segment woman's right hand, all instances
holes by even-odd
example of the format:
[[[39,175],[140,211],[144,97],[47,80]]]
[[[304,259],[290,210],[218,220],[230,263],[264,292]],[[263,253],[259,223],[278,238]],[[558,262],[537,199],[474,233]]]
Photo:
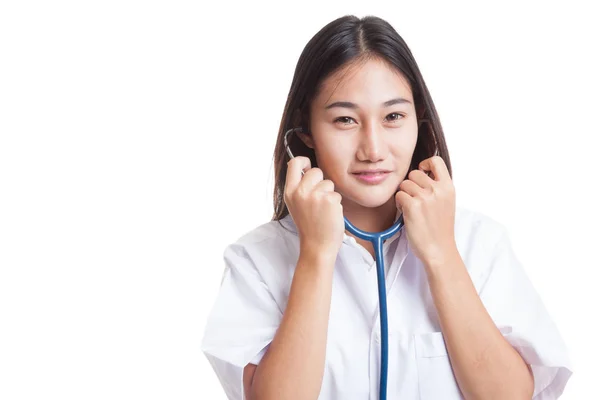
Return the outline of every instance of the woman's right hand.
[[[310,158],[299,156],[289,160],[284,193],[284,199],[288,209],[297,227],[299,235],[301,252],[309,252],[313,254],[336,256],[342,244],[345,230],[342,205],[341,204],[342,196],[334,190],[334,183],[330,180],[324,180],[322,170],[318,168],[311,168]],[[301,171],[305,171],[303,177]]]

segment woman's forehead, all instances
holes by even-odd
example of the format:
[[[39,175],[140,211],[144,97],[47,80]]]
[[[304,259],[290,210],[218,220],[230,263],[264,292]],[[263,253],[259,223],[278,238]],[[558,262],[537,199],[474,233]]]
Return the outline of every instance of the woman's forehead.
[[[323,81],[318,94],[315,103],[324,104],[334,100],[350,100],[349,97],[366,95],[370,93],[372,97],[379,97],[388,100],[387,97],[401,97],[406,98],[412,102],[412,91],[408,81],[401,72],[387,62],[376,58],[374,59],[362,60],[351,63],[342,67],[330,75]]]

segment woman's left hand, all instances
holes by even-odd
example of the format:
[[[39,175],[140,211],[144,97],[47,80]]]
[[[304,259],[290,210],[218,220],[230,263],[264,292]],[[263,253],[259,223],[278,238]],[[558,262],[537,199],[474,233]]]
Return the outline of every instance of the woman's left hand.
[[[454,233],[455,211],[455,191],[453,183],[445,163],[441,157],[434,156],[420,162],[418,169],[410,172],[407,179],[400,184],[400,190],[396,195],[396,205],[403,215],[408,241],[415,254],[426,266],[443,263],[458,253]],[[425,172],[432,173],[432,178]]]

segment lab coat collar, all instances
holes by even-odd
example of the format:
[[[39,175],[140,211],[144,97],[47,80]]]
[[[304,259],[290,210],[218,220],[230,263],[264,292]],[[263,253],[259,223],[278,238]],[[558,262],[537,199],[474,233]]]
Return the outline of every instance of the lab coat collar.
[[[369,271],[376,265],[376,262],[367,250],[360,245],[353,236],[344,233],[343,244],[360,251],[365,261],[365,265]],[[282,224],[291,231],[294,235],[298,235],[297,227],[290,214],[289,214],[281,220]],[[383,243],[383,251],[385,255],[390,245],[398,238],[403,236],[404,228],[403,228]],[[396,211],[395,221],[399,218],[400,214],[399,210]]]

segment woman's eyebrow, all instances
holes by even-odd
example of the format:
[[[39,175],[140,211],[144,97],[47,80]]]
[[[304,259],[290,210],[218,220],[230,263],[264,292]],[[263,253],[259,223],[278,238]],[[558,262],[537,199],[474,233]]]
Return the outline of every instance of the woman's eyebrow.
[[[340,101],[329,104],[325,109],[330,109],[336,107],[355,109],[357,109],[358,105],[354,103],[346,101]],[[391,100],[387,101],[382,104],[382,107],[389,107],[396,104],[402,104],[406,103],[411,104],[411,102],[404,98],[396,98]]]

